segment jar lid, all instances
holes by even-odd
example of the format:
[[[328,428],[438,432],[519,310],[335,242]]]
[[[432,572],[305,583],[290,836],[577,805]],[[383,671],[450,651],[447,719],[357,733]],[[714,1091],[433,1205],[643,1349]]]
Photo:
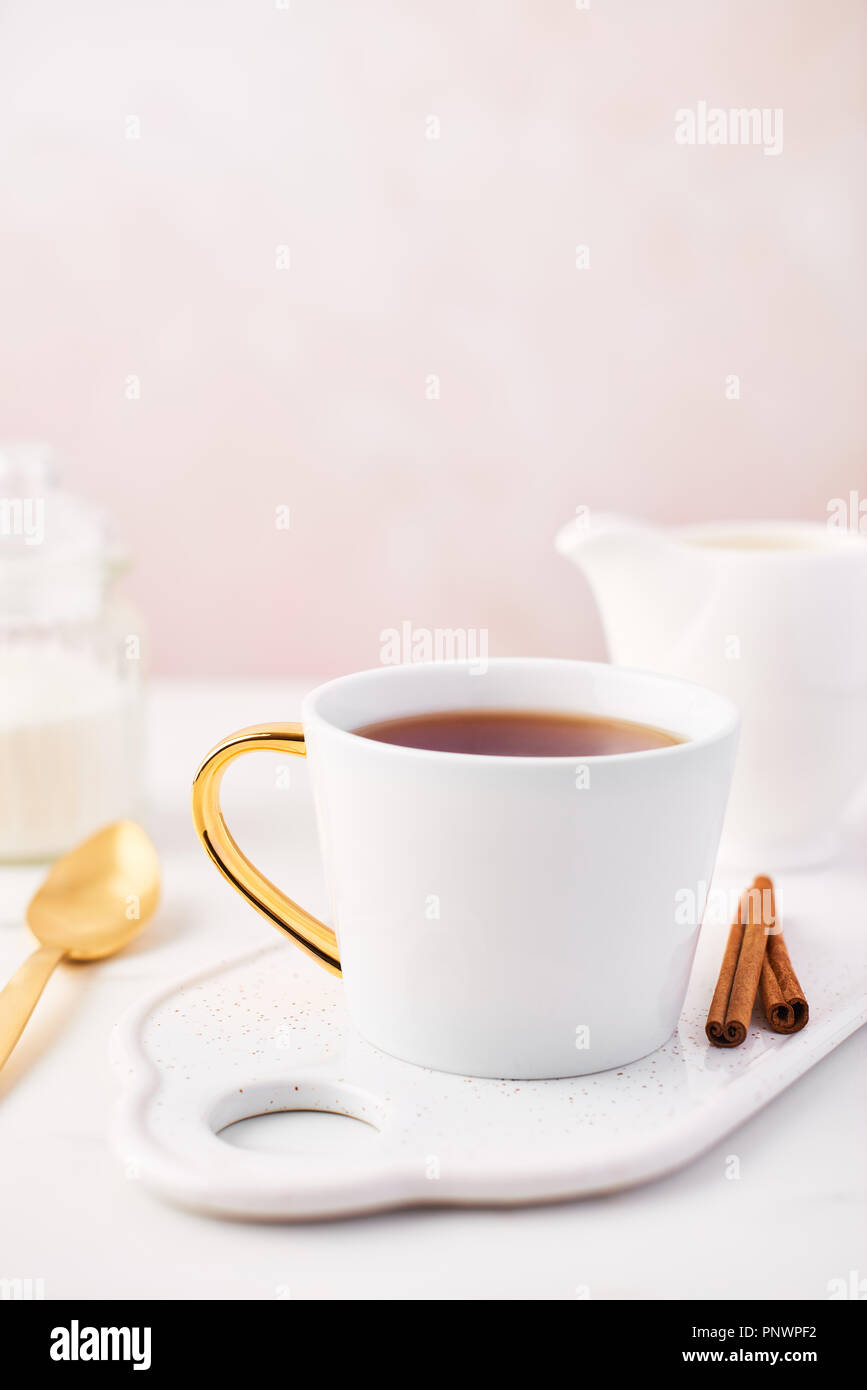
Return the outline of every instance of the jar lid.
[[[21,626],[96,619],[102,606],[109,549],[104,516],[93,504],[55,487],[51,450],[41,443],[0,444],[0,625]]]

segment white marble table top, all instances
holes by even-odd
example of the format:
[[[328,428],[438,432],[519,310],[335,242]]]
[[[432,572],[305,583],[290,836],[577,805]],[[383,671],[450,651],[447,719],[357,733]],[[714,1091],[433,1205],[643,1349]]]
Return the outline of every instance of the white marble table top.
[[[153,813],[149,826],[164,860],[164,899],[155,921],[127,952],[98,966],[59,968],[0,1079],[0,1279],[39,1279],[46,1298],[311,1298],[827,1298],[831,1282],[865,1271],[867,1114],[863,1102],[867,1031],[863,1028],[747,1123],[679,1172],[638,1189],[564,1204],[511,1210],[426,1209],[293,1226],[238,1223],[208,1219],[161,1203],[119,1165],[106,1139],[119,1088],[108,1057],[112,1024],[141,998],[222,958],[274,943],[274,931],[232,894],[204,858],[189,820],[188,787],[199,758],[223,733],[266,718],[293,719],[309,682],[161,683],[152,689],[150,758]],[[226,806],[239,840],[312,911],[326,915],[325,896],[304,766],[292,767],[288,788],[278,784],[269,754],[243,763],[226,778]],[[22,912],[40,874],[37,869],[0,870],[0,973],[8,977],[31,948]],[[328,1142],[326,1135],[311,1132],[310,1143]]]

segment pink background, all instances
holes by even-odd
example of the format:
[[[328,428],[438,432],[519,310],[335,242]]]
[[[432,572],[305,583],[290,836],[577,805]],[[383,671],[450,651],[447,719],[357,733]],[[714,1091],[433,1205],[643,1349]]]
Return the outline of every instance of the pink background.
[[[0,178],[6,194],[0,234],[2,436],[47,438],[57,447],[71,485],[106,504],[138,559],[132,588],[150,624],[157,669],[172,673],[331,673],[378,663],[381,629],[401,625],[488,628],[491,654],[602,654],[598,623],[584,580],[552,552],[552,532],[582,504],[664,520],[825,515],[829,499],[867,486],[864,458],[864,55],[867,8],[860,0],[593,1],[587,12],[567,0],[268,2],[10,0],[0,18]],[[784,152],[676,145],[673,113],[696,103],[784,108]],[[740,400],[725,399],[726,375],[740,376]],[[274,527],[279,505],[292,509],[289,532]],[[590,268],[575,269],[577,244],[589,246]],[[440,400],[426,398],[428,375],[440,377]],[[130,374],[140,377],[141,399],[124,395]],[[276,268],[277,247],[290,247],[290,269]],[[426,139],[427,117],[439,118],[440,139]],[[126,138],[130,115],[140,121],[140,139]]]

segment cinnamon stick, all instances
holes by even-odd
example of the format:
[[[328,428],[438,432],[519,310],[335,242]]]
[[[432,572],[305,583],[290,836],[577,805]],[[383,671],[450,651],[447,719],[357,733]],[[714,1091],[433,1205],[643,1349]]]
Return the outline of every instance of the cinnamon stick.
[[[740,953],[744,930],[742,923],[745,913],[745,897],[743,894],[739,901],[737,914],[730,928],[722,963],[706,1021],[706,1035],[711,1042],[720,1046],[733,1045],[726,1041],[725,1032],[726,1017],[731,989]]]
[[[731,927],[717,983],[706,1022],[706,1034],[712,1044],[722,1047],[737,1047],[745,1041],[762,972],[767,940],[762,911],[757,902],[761,903],[761,893],[757,893],[755,884],[740,897],[737,915]]]
[[[809,1020],[809,1008],[791,962],[781,931],[777,930],[776,909],[772,880],[764,876],[756,879],[756,886],[761,886],[763,896],[768,892],[770,900],[769,924],[774,928],[768,936],[766,955],[763,964],[760,984],[763,1008],[768,1022],[773,1031],[788,1034],[800,1031]]]

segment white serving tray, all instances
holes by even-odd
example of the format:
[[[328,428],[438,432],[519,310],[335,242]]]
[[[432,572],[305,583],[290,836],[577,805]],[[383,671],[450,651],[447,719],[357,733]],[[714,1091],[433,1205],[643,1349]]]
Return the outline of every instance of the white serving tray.
[[[737,1050],[712,1049],[703,1028],[728,926],[724,918],[705,923],[685,1007],[676,1034],[654,1054],[625,1068],[582,1078],[540,1082],[481,1080],[428,1071],[392,1059],[358,1038],[346,1016],[340,983],[285,943],[216,966],[205,974],[165,990],[126,1016],[115,1030],[114,1056],[123,1084],[113,1136],[121,1160],[157,1195],[201,1211],[252,1218],[316,1218],[424,1203],[507,1204],[553,1200],[640,1184],[685,1164],[755,1112],[867,1021],[867,871],[851,869],[777,879],[777,896],[792,959],[811,1006],[810,1023],[791,1038],[771,1033],[757,1012],[747,1042]],[[217,1132],[243,1117],[280,1110],[327,1110],[364,1120],[380,1131],[361,1151],[354,1142],[328,1152],[276,1154],[246,1151],[224,1141]],[[749,875],[714,886],[714,897],[749,880]]]

